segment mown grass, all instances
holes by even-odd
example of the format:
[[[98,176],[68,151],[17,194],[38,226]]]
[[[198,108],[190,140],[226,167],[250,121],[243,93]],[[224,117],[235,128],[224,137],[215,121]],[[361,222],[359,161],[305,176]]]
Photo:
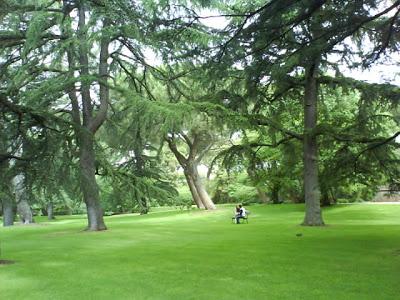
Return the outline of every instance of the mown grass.
[[[320,228],[303,227],[298,225],[302,220],[304,207],[300,205],[250,206],[252,212],[249,224],[237,225],[229,223],[233,207],[221,207],[215,212],[181,211],[153,213],[147,216],[122,215],[105,218],[110,230],[102,232],[82,232],[87,220],[83,217],[60,217],[54,222],[43,222],[29,227],[21,226],[0,229],[2,259],[16,260],[14,265],[0,265],[0,299],[212,299],[400,299],[400,205],[354,205],[333,207],[324,211],[325,221],[330,225]]]

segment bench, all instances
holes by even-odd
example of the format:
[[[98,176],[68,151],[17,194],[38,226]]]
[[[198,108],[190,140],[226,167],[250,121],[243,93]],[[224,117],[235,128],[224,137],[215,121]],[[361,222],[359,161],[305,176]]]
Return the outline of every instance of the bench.
[[[239,218],[239,222],[240,224],[240,219],[241,219],[245,220],[241,223],[247,222],[245,223],[248,223],[248,215],[247,215],[243,217],[241,217]],[[234,217],[236,216],[232,217],[232,223],[235,223],[236,225],[236,217]]]

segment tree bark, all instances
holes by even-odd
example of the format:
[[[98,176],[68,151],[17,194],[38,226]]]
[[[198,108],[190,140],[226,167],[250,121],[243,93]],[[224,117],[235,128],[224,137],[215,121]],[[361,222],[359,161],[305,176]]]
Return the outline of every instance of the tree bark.
[[[140,124],[137,130],[135,144],[134,151],[136,170],[137,175],[140,177],[144,177],[145,171],[145,160],[143,156],[144,146],[142,139],[140,135]],[[137,201],[139,205],[140,210],[140,214],[143,215],[148,213],[150,209],[147,199],[146,195],[139,195],[141,194],[137,192],[135,193],[136,195]]]
[[[317,78],[319,62],[315,61],[308,67],[306,67],[306,72],[305,76],[306,80],[305,86],[304,105],[304,130],[303,151],[304,175],[305,209],[306,207],[305,217],[302,225],[309,226],[319,226],[324,225],[320,204],[320,193],[318,177],[318,152],[317,137],[315,133],[317,122],[317,109],[318,91]]]
[[[189,188],[192,196],[192,198],[196,205],[198,209],[204,209],[205,207],[198,194],[195,186],[193,178],[185,171],[185,177]]]
[[[24,224],[29,224],[33,223],[33,215],[30,207],[26,199],[20,199],[18,203],[17,204],[17,211],[20,217],[21,222]]]
[[[194,185],[196,189],[198,195],[202,203],[207,210],[214,210],[217,208],[216,207],[205,188],[202,180],[198,173],[196,164],[195,165],[191,167],[192,171],[192,176]]]
[[[103,218],[103,210],[100,204],[100,196],[98,187],[95,176],[95,164],[94,141],[94,135],[90,132],[87,131],[81,135],[80,144],[80,161],[81,183],[81,189],[83,193],[84,201],[86,205],[88,218],[88,225],[87,230],[94,231],[107,230]]]
[[[184,137],[190,149],[190,153],[186,159],[183,154],[179,152],[173,138],[166,138],[170,149],[173,153],[177,159],[179,163],[184,170],[185,176],[194,201],[198,208],[204,208],[208,210],[214,210],[217,208],[208,194],[198,173],[197,168],[197,162],[196,157],[197,151],[196,147],[197,143],[195,140],[192,144],[188,137]]]
[[[25,180],[25,176],[23,174],[19,174],[14,177],[13,182],[15,196],[17,207],[17,212],[19,216],[22,223],[25,224],[29,224],[33,222],[33,215],[30,207],[28,201],[28,195],[25,184],[26,184]]]
[[[90,83],[86,78],[90,76],[89,69],[89,57],[88,40],[86,19],[86,11],[83,0],[78,6],[78,27],[77,31],[80,75],[85,78],[80,82],[81,105],[79,104],[75,86],[74,84],[68,89],[68,93],[72,106],[72,116],[74,124],[76,140],[79,147],[79,158],[81,181],[81,190],[83,194],[83,198],[87,208],[88,224],[87,230],[96,231],[107,229],[103,219],[103,210],[100,203],[100,196],[95,174],[95,163],[94,136],[96,132],[105,120],[109,103],[109,89],[106,83],[109,71],[107,60],[109,56],[108,48],[109,44],[109,36],[104,32],[100,42],[99,80],[98,83],[100,87],[99,92],[100,105],[96,115],[94,115],[94,103],[91,98],[90,87]],[[67,53],[70,74],[74,75],[75,65],[74,51],[68,48]],[[103,19],[103,28],[109,25],[107,21]],[[64,4],[69,4],[65,0]]]
[[[271,195],[271,199],[273,204],[280,204],[281,202],[279,198],[279,192],[281,187],[278,168],[278,164],[276,160],[274,158],[271,163],[273,177],[272,184]],[[277,142],[276,131],[277,130],[271,127],[269,129],[269,136],[270,134],[272,144],[276,144]]]
[[[48,220],[53,220],[54,218],[54,206],[52,201],[50,201],[47,205],[47,212]]]
[[[13,186],[9,180],[9,178],[6,173],[6,169],[10,166],[8,161],[4,162],[0,162],[0,174],[2,174],[3,180],[2,190],[0,190],[0,193],[3,193],[1,201],[2,205],[3,221],[3,227],[15,225],[14,224],[14,209],[13,200],[11,196],[11,190]],[[4,146],[1,143],[0,146]],[[0,148],[1,149],[3,149],[3,147]]]
[[[3,227],[15,225],[14,224],[14,218],[13,203],[11,199],[6,196],[2,200],[3,219]]]

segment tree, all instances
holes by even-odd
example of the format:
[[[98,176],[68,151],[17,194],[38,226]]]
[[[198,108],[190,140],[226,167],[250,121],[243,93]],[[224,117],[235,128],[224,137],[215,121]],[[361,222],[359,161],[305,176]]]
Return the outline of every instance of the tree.
[[[100,198],[99,189],[96,181],[95,174],[96,169],[95,162],[94,137],[96,132],[104,122],[106,118],[109,104],[109,88],[107,84],[109,73],[109,67],[108,63],[109,55],[110,34],[107,31],[111,23],[107,16],[100,18],[101,26],[101,35],[98,45],[100,53],[98,64],[98,70],[96,78],[99,88],[98,96],[100,104],[97,109],[92,97],[90,89],[91,79],[89,57],[91,45],[89,43],[87,15],[94,17],[94,12],[89,10],[88,2],[82,1],[74,3],[77,9],[78,19],[78,27],[74,33],[70,28],[66,29],[69,35],[70,41],[75,37],[78,43],[70,43],[67,53],[69,70],[70,76],[74,76],[74,71],[77,67],[80,72],[80,76],[77,80],[80,84],[81,106],[79,103],[75,82],[70,86],[68,93],[72,109],[71,113],[75,130],[76,142],[79,147],[80,179],[83,198],[87,208],[88,220],[88,230],[105,230],[106,228],[103,218],[103,212],[100,202]],[[69,24],[72,22],[71,17],[72,9],[65,16]],[[72,4],[68,1],[64,1],[64,8]],[[78,58],[74,55],[77,53]]]
[[[12,226],[14,223],[14,202],[12,199],[11,185],[10,181],[9,174],[7,174],[8,170],[8,162],[6,161],[1,161],[0,164],[0,171],[3,177],[0,193],[0,199],[2,206],[3,222],[3,226]]]
[[[210,148],[212,144],[211,136],[208,131],[194,128],[187,134],[183,132],[176,134],[169,134],[166,139],[170,149],[173,153],[184,171],[184,174],[193,199],[198,208],[204,208],[208,210],[212,210],[217,209],[207,192],[198,171],[198,166],[206,153]],[[186,155],[179,150],[177,144],[178,139],[183,142],[187,149],[187,153]]]
[[[143,64],[141,50],[131,46],[141,38],[141,32],[145,31],[145,27],[135,21],[140,14],[142,7],[133,5],[128,1],[72,1],[66,0],[61,3],[53,1],[42,1],[37,7],[24,2],[19,5],[12,2],[6,2],[6,13],[11,21],[16,11],[24,17],[16,18],[16,24],[7,23],[9,31],[1,35],[1,40],[7,48],[19,47],[21,56],[10,60],[12,66],[21,66],[13,77],[16,84],[21,82],[26,99],[22,99],[29,108],[30,101],[44,102],[48,112],[45,120],[57,116],[72,125],[78,150],[81,189],[87,209],[89,230],[101,230],[106,229],[103,218],[99,190],[96,180],[96,170],[95,135],[106,119],[110,102],[110,87],[115,89],[110,80],[111,71],[119,72],[117,60],[131,52],[133,60],[130,64]],[[112,59],[109,51],[110,46],[115,47]],[[14,33],[12,25],[22,29]],[[133,28],[138,28],[138,35]]]
[[[395,26],[395,17],[386,18],[387,13],[398,10],[400,3],[397,1],[384,7],[382,1],[369,1],[361,3],[350,1],[332,1],[308,0],[306,1],[272,1],[262,4],[254,3],[247,5],[243,4],[229,7],[226,16],[233,19],[227,29],[230,34],[226,35],[225,42],[219,45],[220,50],[215,59],[222,63],[228,70],[239,64],[246,76],[247,96],[251,100],[257,99],[258,105],[265,105],[282,98],[294,89],[303,88],[304,127],[302,135],[284,128],[277,128],[284,134],[303,141],[304,189],[306,204],[306,211],[303,225],[324,225],[321,213],[318,171],[318,136],[323,134],[317,130],[319,87],[322,81],[321,70],[330,66],[329,53],[340,53],[344,56],[356,54],[351,51],[346,38],[363,34],[362,28],[367,25],[373,28],[379,24],[391,24],[391,31]],[[274,123],[262,116],[252,114],[248,117],[258,125],[274,127]],[[213,71],[218,75],[227,71]],[[267,91],[273,89],[272,93]]]
[[[250,3],[235,1],[221,3],[198,1],[188,3],[177,0],[164,2],[144,1],[65,0],[59,1],[42,0],[32,5],[30,1],[5,1],[1,2],[0,55],[0,123],[1,127],[0,172],[8,177],[1,186],[3,206],[10,221],[11,204],[8,200],[12,176],[16,178],[19,199],[28,199],[31,192],[41,206],[47,206],[51,217],[53,199],[61,198],[65,191],[74,198],[83,198],[87,208],[89,230],[105,230],[102,205],[111,197],[101,199],[99,184],[110,183],[117,202],[128,195],[123,212],[137,204],[145,214],[154,198],[172,197],[173,189],[160,161],[164,139],[184,169],[187,182],[198,207],[215,208],[197,172],[197,166],[207,155],[213,135],[211,127],[225,128],[231,135],[240,132],[248,136],[225,152],[227,158],[233,158],[228,151],[242,155],[241,166],[261,194],[268,191],[274,202],[296,188],[299,200],[305,194],[306,210],[304,225],[323,225],[319,200],[331,198],[351,185],[363,182],[370,190],[380,182],[398,177],[398,170],[391,165],[398,160],[396,137],[400,134],[392,129],[398,122],[393,108],[398,98],[398,88],[387,84],[368,84],[342,76],[332,54],[338,55],[340,64],[369,66],[399,48],[398,29],[399,1],[387,2],[382,1],[286,0],[254,1]],[[349,95],[346,89],[356,91],[359,108],[357,113],[346,116],[346,125],[332,122],[334,116],[341,117],[340,113],[325,111],[323,105],[339,102],[334,93]],[[223,30],[209,29],[201,21],[208,17],[197,13],[204,6],[218,8],[231,23]],[[215,121],[199,129],[193,115],[206,113]],[[118,133],[112,138],[105,128],[107,121],[118,123]],[[146,56],[152,49],[164,63],[150,64]],[[362,41],[368,35],[373,46],[371,50],[364,50]],[[340,179],[329,171],[329,165],[336,165]],[[45,175],[51,177],[61,191],[46,182]],[[301,143],[303,147],[303,161],[298,160]],[[23,143],[31,143],[22,153],[19,149]],[[60,180],[63,176],[57,169],[65,171],[65,184]],[[299,179],[298,171],[304,169],[303,180]],[[80,184],[81,193],[75,191],[76,182]],[[355,180],[345,180],[351,175]]]
[[[121,97],[123,101],[114,104],[115,113],[110,117],[109,121],[100,133],[102,143],[98,147],[100,154],[98,160],[98,172],[111,189],[108,190],[110,200],[108,205],[110,211],[122,212],[131,211],[137,207],[141,214],[145,214],[149,211],[152,204],[163,205],[177,195],[170,172],[162,162],[172,157],[165,158],[162,150],[164,142],[163,135],[168,129],[170,123],[163,113],[162,103],[149,99],[146,94],[139,91],[133,91],[127,87],[127,80],[131,85],[131,81],[121,77],[120,88],[126,88],[127,94]]]

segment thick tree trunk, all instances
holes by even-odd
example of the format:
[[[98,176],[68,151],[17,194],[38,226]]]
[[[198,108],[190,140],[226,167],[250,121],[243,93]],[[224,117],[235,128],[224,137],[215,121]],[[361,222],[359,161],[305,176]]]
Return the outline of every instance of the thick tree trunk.
[[[171,150],[184,170],[185,176],[194,201],[199,208],[203,207],[208,210],[214,210],[217,208],[208,194],[200,177],[197,170],[197,166],[203,156],[207,152],[208,146],[199,155],[198,150],[199,136],[195,135],[192,143],[187,135],[182,134],[190,150],[190,152],[187,158],[178,151],[177,147],[173,138],[168,138],[166,139]]]
[[[54,206],[52,201],[50,201],[47,205],[47,212],[48,220],[53,220],[54,218]]]
[[[202,209],[206,208],[205,207],[198,194],[195,186],[193,178],[190,175],[189,176],[185,170],[185,177],[191,193],[192,197],[193,200],[197,207],[197,208]]]
[[[83,193],[83,197],[87,208],[88,224],[87,230],[94,231],[107,230],[103,218],[103,210],[100,204],[100,196],[98,187],[95,176],[95,159],[93,135],[87,131],[81,135],[80,142],[80,161],[81,183],[81,189]]]
[[[87,230],[94,231],[105,230],[106,228],[103,217],[103,210],[100,203],[100,196],[95,174],[95,164],[94,135],[106,118],[109,102],[109,91],[108,87],[105,83],[108,77],[108,66],[107,62],[109,55],[108,51],[109,39],[108,34],[104,33],[101,39],[100,44],[99,75],[101,79],[99,82],[99,96],[100,104],[96,114],[94,114],[95,109],[94,102],[91,98],[90,83],[86,80],[82,80],[80,89],[81,101],[79,104],[74,85],[72,86],[68,93],[71,100],[72,108],[72,115],[75,127],[76,138],[79,146],[80,156],[81,190],[83,194],[83,198],[87,208],[88,224]],[[79,41],[78,47],[80,70],[80,75],[84,77],[90,75],[89,68],[89,59],[90,51],[88,41],[88,33],[86,21],[87,12],[84,1],[78,1],[78,23],[77,36]],[[72,73],[75,65],[72,51],[68,51],[68,62]],[[108,23],[104,20],[103,27],[106,27]],[[82,112],[82,121],[79,113]]]
[[[205,188],[202,180],[198,173],[197,168],[197,166],[193,166],[193,174],[192,176],[194,185],[201,201],[206,209],[209,210],[214,210],[217,208],[216,207]]]
[[[304,139],[303,143],[304,179],[305,205],[306,208],[305,217],[302,225],[311,226],[319,226],[324,225],[320,204],[320,194],[318,178],[318,152],[317,137],[315,132],[317,121],[317,110],[318,88],[317,83],[318,63],[314,62],[311,66],[306,68],[306,78],[304,102]]]
[[[14,189],[16,202],[17,206],[17,212],[19,216],[22,223],[24,224],[28,224],[33,223],[33,215],[30,207],[28,201],[28,195],[26,187],[25,176],[22,174],[18,174],[20,175],[15,176],[13,180]]]
[[[14,224],[14,220],[13,203],[11,199],[6,197],[2,200],[3,221],[3,227],[15,225]]]
[[[33,223],[33,215],[30,207],[28,203],[27,199],[20,199],[18,203],[17,204],[17,211],[20,217],[20,219],[23,224],[29,224]]]

